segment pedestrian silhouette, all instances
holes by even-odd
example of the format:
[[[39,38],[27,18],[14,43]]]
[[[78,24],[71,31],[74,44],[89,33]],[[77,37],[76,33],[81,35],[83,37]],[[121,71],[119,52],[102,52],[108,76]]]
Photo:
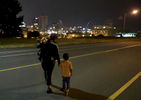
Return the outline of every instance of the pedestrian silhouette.
[[[48,93],[52,93],[52,91],[50,87],[51,83],[51,78],[52,74],[55,64],[55,60],[58,60],[58,66],[60,63],[60,59],[58,51],[58,45],[53,41],[58,37],[54,34],[53,34],[49,37],[51,38],[43,42],[39,43],[38,43],[36,47],[39,48],[41,48],[40,51],[41,64],[44,71],[44,75],[46,84],[47,85],[46,92]]]

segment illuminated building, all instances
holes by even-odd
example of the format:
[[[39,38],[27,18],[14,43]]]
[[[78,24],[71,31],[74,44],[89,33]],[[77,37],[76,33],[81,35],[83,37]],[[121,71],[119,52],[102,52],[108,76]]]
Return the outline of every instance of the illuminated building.
[[[122,32],[123,28],[120,26],[114,26],[111,24],[107,25],[95,25],[93,26],[93,30],[91,30],[91,34],[94,34],[94,36],[102,35],[105,36],[115,36],[115,33],[119,33]]]
[[[55,21],[52,25],[54,31],[58,31],[59,29],[59,27],[57,23]]]
[[[38,17],[34,17],[32,21],[33,29],[33,31],[39,31],[39,28]]]
[[[44,15],[40,16],[38,18],[38,24],[40,32],[46,32],[47,31],[48,23],[48,16]]]
[[[28,29],[26,23],[22,22],[21,25],[18,26],[20,27],[24,38],[27,38],[27,33]]]

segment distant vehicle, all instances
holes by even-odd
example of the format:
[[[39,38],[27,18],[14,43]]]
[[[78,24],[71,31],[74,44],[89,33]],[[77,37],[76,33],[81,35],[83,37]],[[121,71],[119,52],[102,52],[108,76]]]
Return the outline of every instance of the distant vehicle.
[[[124,33],[126,34],[122,34],[122,37],[136,37],[136,33]]]
[[[121,33],[117,33],[116,32],[115,37],[136,37],[137,33],[123,33],[125,34]]]
[[[122,34],[115,34],[115,37],[122,37]]]

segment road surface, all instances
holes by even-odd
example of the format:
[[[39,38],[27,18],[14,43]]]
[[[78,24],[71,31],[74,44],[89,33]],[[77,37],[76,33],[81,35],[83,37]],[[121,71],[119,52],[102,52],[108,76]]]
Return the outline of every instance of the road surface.
[[[37,54],[38,48],[29,48],[7,49],[1,49],[0,52],[0,100],[141,100],[141,85],[140,87],[141,80],[141,61],[140,63],[141,57],[141,42],[114,42],[112,43],[105,43],[83,44],[59,46],[59,54],[62,61],[62,55],[66,52],[70,54],[70,60],[73,66],[73,74],[71,78],[71,87],[69,96],[64,96],[64,93],[59,90],[61,88],[62,84],[61,69],[57,65],[57,61],[54,69],[52,77],[52,82],[53,82],[51,87],[54,93],[50,94],[45,94],[46,87],[44,79],[43,71],[41,67],[40,63],[37,59]]]

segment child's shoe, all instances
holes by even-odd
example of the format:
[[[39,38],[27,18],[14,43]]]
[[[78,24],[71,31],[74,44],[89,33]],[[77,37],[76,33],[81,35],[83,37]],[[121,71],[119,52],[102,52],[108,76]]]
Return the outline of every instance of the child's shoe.
[[[65,95],[68,96],[69,94],[69,90],[67,88],[66,93]]]

